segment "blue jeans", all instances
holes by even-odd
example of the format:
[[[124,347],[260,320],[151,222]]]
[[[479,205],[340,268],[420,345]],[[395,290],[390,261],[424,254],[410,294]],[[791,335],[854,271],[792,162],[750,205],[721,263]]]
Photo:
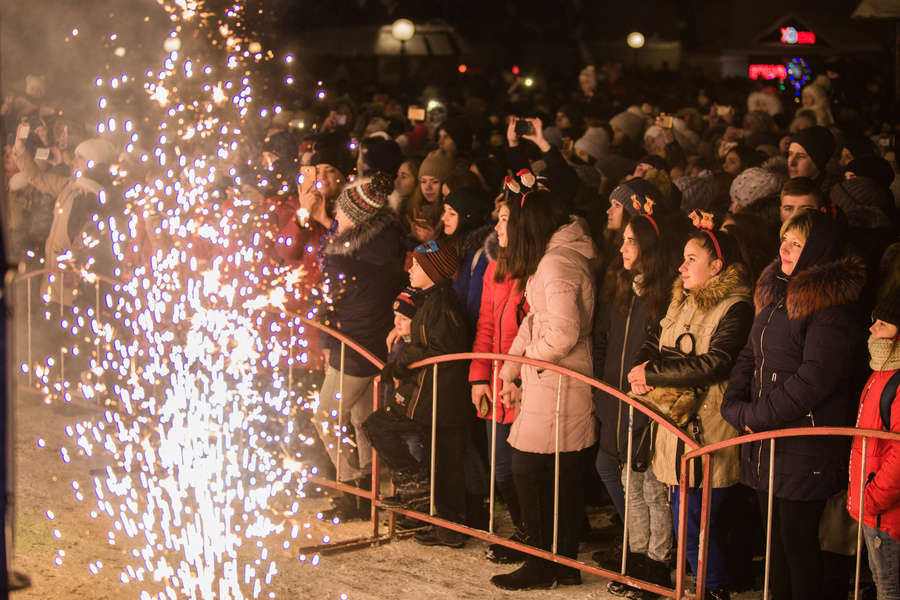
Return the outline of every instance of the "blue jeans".
[[[598,450],[595,465],[597,472],[601,479],[621,519],[624,523],[625,503],[625,494],[622,481],[619,477],[619,467],[617,459],[609,457],[602,450]]]
[[[706,570],[706,590],[714,590],[726,588],[728,581],[728,575],[727,566],[720,537],[717,517],[719,508],[725,496],[726,488],[714,488],[711,494],[711,503]],[[686,550],[688,561],[694,573],[697,574],[697,564],[699,552],[699,538],[702,497],[700,488],[689,488],[688,493],[687,539]],[[677,535],[677,527],[680,511],[680,486],[672,486],[670,496]]]
[[[877,587],[877,600],[900,600],[900,589],[898,589],[898,570],[900,570],[900,542],[894,539],[886,532],[863,524],[863,532],[868,552],[870,569]]]
[[[657,562],[667,562],[674,540],[672,513],[667,496],[667,486],[658,481],[651,466],[644,472],[631,472],[628,500],[629,504],[628,533],[628,545],[631,552],[642,554]],[[623,472],[622,479],[624,484],[627,473]]]
[[[508,439],[512,424],[508,424],[496,423],[497,437],[495,463],[493,466],[496,481],[508,481],[512,479],[512,458],[513,450],[508,441]],[[490,420],[485,421],[487,433],[488,447],[488,455],[491,456],[492,432],[493,422]]]

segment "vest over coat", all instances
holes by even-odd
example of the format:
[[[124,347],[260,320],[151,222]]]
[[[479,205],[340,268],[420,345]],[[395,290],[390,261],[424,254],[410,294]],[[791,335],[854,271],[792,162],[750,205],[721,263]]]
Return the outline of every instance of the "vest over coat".
[[[685,290],[680,276],[674,283],[671,304],[662,322],[659,335],[648,338],[636,358],[636,365],[648,360],[645,370],[647,384],[655,387],[698,388],[699,394],[696,416],[699,420],[699,439],[688,427],[688,435],[703,445],[734,438],[739,433],[721,417],[720,408],[728,376],[748,337],[753,319],[753,310],[746,270],[741,264],[733,264],[690,293]],[[679,438],[660,426],[657,431],[653,461],[654,473],[659,481],[668,485],[679,485],[680,459]],[[739,448],[733,447],[713,452],[712,487],[719,488],[734,485],[739,480]],[[676,348],[694,355],[683,358],[675,358],[663,354],[663,348]],[[695,470],[690,468],[688,482],[689,487],[697,487],[702,482],[694,480]],[[679,343],[678,338],[686,333],[693,337],[693,352],[687,335]]]

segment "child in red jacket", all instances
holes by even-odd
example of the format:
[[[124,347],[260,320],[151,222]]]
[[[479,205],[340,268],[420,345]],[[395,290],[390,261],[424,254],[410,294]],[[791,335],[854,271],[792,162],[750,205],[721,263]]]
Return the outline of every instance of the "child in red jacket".
[[[870,568],[877,587],[879,600],[899,600],[898,574],[900,567],[900,443],[870,437],[866,445],[862,527],[868,551]],[[869,340],[870,366],[873,371],[863,391],[857,424],[859,428],[900,432],[900,403],[897,386],[900,376],[893,378],[900,368],[900,288],[894,290],[878,304],[873,312],[873,323]],[[853,443],[850,467],[850,481],[848,493],[848,510],[855,519],[859,520],[862,453],[862,437],[855,437]]]

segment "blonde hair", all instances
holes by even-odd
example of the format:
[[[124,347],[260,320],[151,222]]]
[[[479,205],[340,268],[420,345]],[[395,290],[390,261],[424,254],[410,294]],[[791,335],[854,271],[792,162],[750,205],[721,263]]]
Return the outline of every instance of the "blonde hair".
[[[808,239],[812,229],[813,224],[812,209],[804,207],[796,210],[782,225],[780,232],[780,237],[782,240],[788,231],[793,231],[802,236],[804,240]]]

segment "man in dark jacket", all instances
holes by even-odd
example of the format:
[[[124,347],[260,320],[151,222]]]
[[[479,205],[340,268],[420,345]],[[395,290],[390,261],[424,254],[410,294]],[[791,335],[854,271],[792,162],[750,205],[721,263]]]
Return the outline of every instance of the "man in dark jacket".
[[[386,358],[385,338],[393,326],[392,302],[407,282],[403,269],[405,251],[396,217],[386,200],[394,188],[390,176],[379,172],[375,177],[344,189],[337,200],[336,231],[324,241],[323,283],[318,296],[322,308],[321,317],[323,324],[338,330],[382,360]],[[326,351],[328,366],[320,394],[317,415],[318,431],[338,472],[339,481],[355,483],[363,488],[371,486],[371,446],[359,435],[356,450],[341,441],[349,437],[345,429],[349,422],[358,429],[374,409],[374,381],[379,369],[362,355],[348,346],[341,352],[341,341],[323,331],[319,345]],[[323,513],[325,518],[369,518],[369,505],[351,496],[338,499],[332,509]]]
[[[385,507],[408,507],[429,497],[430,482],[427,470],[413,456],[400,436],[421,430],[424,434],[423,445],[430,450],[432,433],[435,441],[435,503],[439,516],[461,524],[465,516],[465,478],[462,463],[466,429],[474,408],[470,401],[467,363],[459,361],[414,369],[408,367],[414,363],[432,357],[468,351],[464,317],[451,283],[458,266],[457,250],[443,242],[429,242],[416,248],[410,274],[410,285],[423,288],[411,297],[417,308],[410,327],[411,341],[394,362],[386,364],[382,372],[382,380],[413,378],[415,385],[398,390],[397,398],[369,417],[363,425],[363,431],[390,470],[397,494],[382,501]],[[465,537],[454,531],[437,528],[432,532],[416,536],[416,541],[428,545],[464,546]],[[431,432],[435,409],[437,431]],[[437,389],[434,388],[434,371],[437,367]]]

